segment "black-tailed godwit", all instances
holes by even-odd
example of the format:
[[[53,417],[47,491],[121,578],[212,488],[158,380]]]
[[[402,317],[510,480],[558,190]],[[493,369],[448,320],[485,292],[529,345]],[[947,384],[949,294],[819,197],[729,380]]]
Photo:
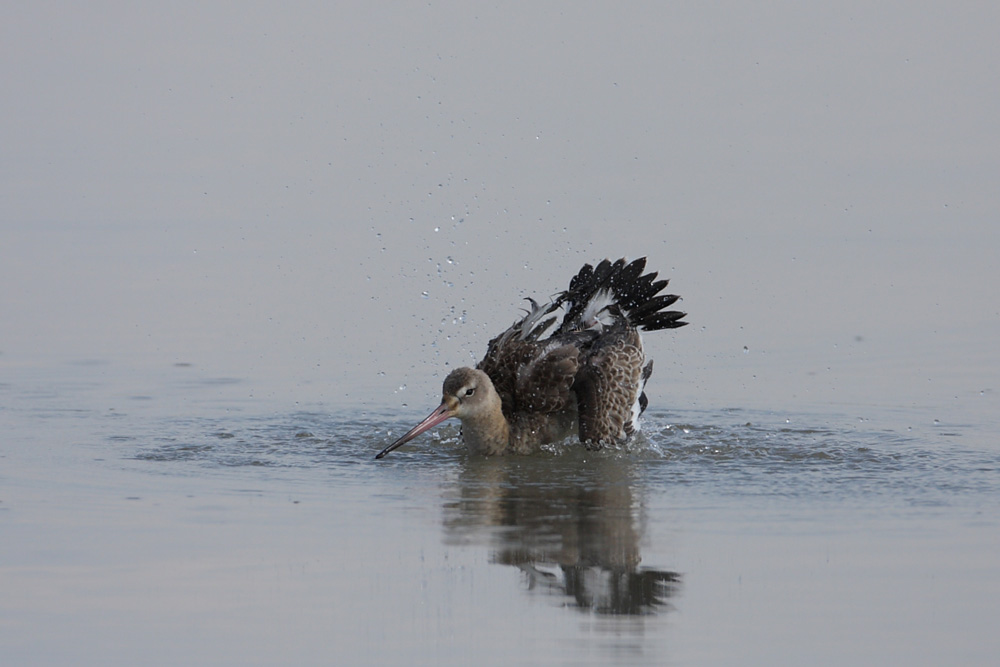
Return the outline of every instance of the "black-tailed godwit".
[[[542,445],[576,435],[589,449],[629,440],[637,428],[637,419],[648,403],[643,389],[652,371],[652,360],[645,358],[640,332],[685,326],[684,312],[665,310],[680,298],[676,295],[660,294],[669,280],[656,280],[657,272],[644,273],[645,257],[628,263],[624,259],[583,266],[566,289],[544,306],[529,298],[531,309],[508,329],[490,341],[485,358],[474,368],[456,368],[445,378],[441,405],[426,418],[375,456],[380,458],[450,417],[460,418],[464,442],[471,451],[484,455],[523,454],[534,452]],[[561,321],[552,313],[561,307],[566,311]]]

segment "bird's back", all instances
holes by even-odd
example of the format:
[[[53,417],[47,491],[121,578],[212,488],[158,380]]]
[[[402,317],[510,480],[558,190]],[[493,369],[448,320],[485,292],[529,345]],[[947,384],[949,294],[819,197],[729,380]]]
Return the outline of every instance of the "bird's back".
[[[684,326],[684,312],[663,310],[679,300],[676,295],[660,294],[669,281],[657,279],[657,272],[644,274],[645,257],[632,262],[604,260],[595,267],[585,264],[570,282],[569,288],[544,306],[531,301],[532,310],[489,343],[487,354],[477,367],[488,375],[501,399],[503,412],[512,428],[511,439],[537,437],[539,430],[564,431],[568,422],[577,427],[581,441],[594,446],[631,437],[640,406],[646,406],[642,389],[651,371],[651,362],[646,362],[639,332]],[[560,308],[566,309],[561,321],[554,313]],[[529,431],[519,436],[519,429]]]

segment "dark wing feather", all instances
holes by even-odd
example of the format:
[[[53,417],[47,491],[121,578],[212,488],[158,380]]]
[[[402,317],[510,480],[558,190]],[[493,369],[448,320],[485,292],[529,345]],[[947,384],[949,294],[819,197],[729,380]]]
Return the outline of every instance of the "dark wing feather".
[[[594,332],[581,332],[575,335],[542,341],[518,340],[511,337],[494,339],[491,343],[486,356],[478,365],[490,378],[501,399],[503,413],[509,418],[516,413],[548,413],[560,411],[571,405],[573,398],[571,390],[579,365],[579,346],[581,341],[595,337]]]
[[[655,313],[644,318],[643,325],[643,329],[647,331],[652,331],[670,328],[676,328],[687,325],[687,322],[679,321],[687,314],[679,311],[662,311],[664,312]]]
[[[523,410],[534,413],[551,413],[564,410],[574,402],[575,398],[570,391],[579,367],[579,349],[572,344],[556,345],[538,351],[537,356],[519,369],[516,387],[517,403]]]
[[[510,415],[517,411],[517,370],[528,362],[533,351],[539,344],[535,342],[518,341],[511,333],[515,330],[512,328],[490,341],[486,355],[477,367],[488,375],[501,399],[503,414]]]
[[[647,331],[684,326],[680,320],[685,315],[674,313],[667,314],[660,312],[680,299],[675,295],[659,295],[670,282],[665,279],[657,280],[657,272],[642,273],[646,266],[646,258],[639,258],[627,264],[623,258],[612,263],[606,259],[599,263],[596,268],[586,263],[570,282],[569,288],[558,296],[558,303],[568,303],[567,312],[557,331],[562,334],[582,325],[580,319],[591,299],[602,290],[609,290],[613,293],[615,302],[633,327]]]
[[[638,326],[642,324],[645,318],[661,310],[674,304],[680,297],[676,295],[667,294],[653,297],[647,299],[640,305],[634,308],[630,312],[630,320]]]

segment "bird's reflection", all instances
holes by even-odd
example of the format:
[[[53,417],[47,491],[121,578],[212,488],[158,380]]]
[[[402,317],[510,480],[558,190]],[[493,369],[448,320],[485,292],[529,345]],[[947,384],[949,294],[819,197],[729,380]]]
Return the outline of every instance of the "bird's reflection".
[[[582,453],[556,458],[543,457],[484,459],[469,459],[460,472],[455,487],[447,490],[444,511],[445,532],[448,543],[486,543],[491,547],[493,563],[516,566],[524,572],[529,591],[545,591],[566,597],[569,605],[602,614],[636,615],[653,613],[668,606],[668,600],[679,590],[680,574],[641,566],[640,543],[643,536],[642,509],[631,463],[603,453],[589,455]]]

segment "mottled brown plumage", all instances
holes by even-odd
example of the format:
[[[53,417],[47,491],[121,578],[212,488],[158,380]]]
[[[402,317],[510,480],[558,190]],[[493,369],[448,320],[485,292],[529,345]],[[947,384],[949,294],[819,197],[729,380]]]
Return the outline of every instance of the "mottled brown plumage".
[[[644,274],[645,257],[632,262],[603,260],[596,268],[586,264],[570,282],[569,288],[543,307],[530,299],[531,311],[490,342],[486,354],[476,368],[457,368],[444,381],[442,403],[431,415],[378,454],[377,459],[452,416],[461,419],[464,440],[469,449],[480,454],[532,453],[541,445],[576,435],[588,447],[595,448],[629,439],[637,429],[636,420],[647,403],[643,388],[652,371],[652,361],[645,358],[639,332],[684,326],[684,312],[663,310],[678,300],[676,295],[660,295],[669,281],[656,279],[656,272]],[[561,307],[566,311],[562,320],[552,314]]]

